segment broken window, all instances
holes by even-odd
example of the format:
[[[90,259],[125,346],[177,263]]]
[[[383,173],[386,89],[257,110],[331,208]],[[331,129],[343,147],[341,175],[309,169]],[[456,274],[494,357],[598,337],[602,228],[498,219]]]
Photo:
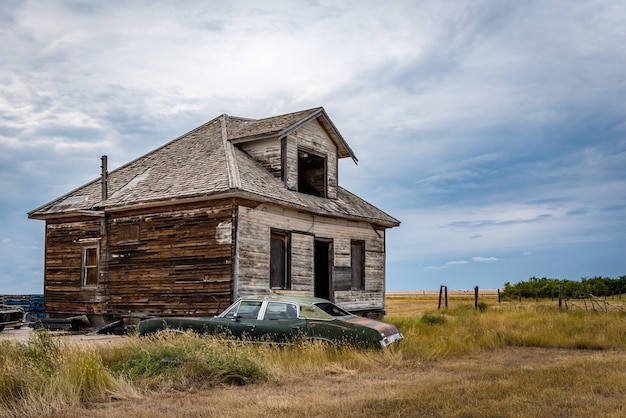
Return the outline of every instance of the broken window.
[[[326,158],[303,150],[298,150],[298,190],[299,192],[322,197],[326,197]]]
[[[364,289],[365,265],[365,246],[363,241],[351,241],[351,286],[352,290],[360,290]]]
[[[91,246],[89,247],[83,247],[82,252],[82,285],[85,287],[90,287],[97,286],[98,282],[98,246]]]
[[[290,236],[288,233],[280,231],[272,231],[271,235],[270,258],[270,289],[290,289],[291,285],[290,280]]]

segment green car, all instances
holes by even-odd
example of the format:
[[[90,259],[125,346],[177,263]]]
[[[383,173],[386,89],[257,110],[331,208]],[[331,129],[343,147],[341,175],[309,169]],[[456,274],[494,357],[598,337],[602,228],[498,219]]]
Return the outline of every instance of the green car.
[[[372,346],[385,347],[404,337],[394,325],[354,315],[338,307],[331,302],[322,298],[272,295],[270,296],[246,297],[238,300],[221,314],[213,318],[199,317],[166,317],[146,319],[139,322],[138,331],[142,336],[165,330],[191,330],[199,333],[228,334],[238,338],[257,341],[268,341],[286,343],[301,340],[319,340],[334,343],[347,343],[359,346]]]

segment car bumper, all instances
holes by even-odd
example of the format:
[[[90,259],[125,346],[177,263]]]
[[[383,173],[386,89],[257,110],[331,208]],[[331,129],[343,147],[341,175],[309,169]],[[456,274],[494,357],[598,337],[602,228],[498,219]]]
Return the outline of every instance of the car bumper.
[[[399,332],[386,337],[384,337],[379,341],[382,347],[386,347],[388,346],[394,342],[403,339],[403,335]]]

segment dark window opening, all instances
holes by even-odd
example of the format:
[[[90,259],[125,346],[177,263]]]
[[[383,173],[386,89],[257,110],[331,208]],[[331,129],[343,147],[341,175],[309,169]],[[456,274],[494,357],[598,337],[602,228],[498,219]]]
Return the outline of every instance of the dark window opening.
[[[316,155],[299,149],[298,156],[298,190],[299,192],[322,197],[326,197],[326,158],[321,156]]]
[[[363,241],[351,241],[351,286],[352,290],[360,290],[364,289],[365,265],[365,246]]]
[[[83,247],[82,254],[82,283],[84,287],[90,287],[97,286],[98,280],[98,246],[94,247]]]
[[[291,285],[290,278],[290,235],[284,232],[272,231],[271,236],[270,261],[270,289],[290,289]]]

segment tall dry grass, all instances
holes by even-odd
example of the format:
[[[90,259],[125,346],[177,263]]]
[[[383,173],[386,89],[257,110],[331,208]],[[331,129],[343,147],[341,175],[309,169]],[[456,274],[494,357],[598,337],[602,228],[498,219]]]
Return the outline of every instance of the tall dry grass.
[[[43,330],[37,330],[27,343],[3,341],[0,348],[0,416],[40,416],[51,411],[59,411],[71,406],[81,405],[87,402],[102,400],[116,392],[130,393],[134,390],[122,379],[116,379],[104,365],[97,349],[91,346],[80,347],[61,344]]]
[[[423,309],[415,316],[394,316],[395,311],[408,311],[413,303],[410,299],[391,300],[386,320],[397,325],[405,335],[405,339],[402,343],[402,351],[405,356],[426,360],[442,358],[449,356],[505,347],[533,347],[611,350],[626,350],[626,329],[624,325],[626,316],[622,311],[602,312],[575,310],[559,310],[558,306],[552,303],[511,303],[487,305],[480,310],[469,304],[462,304],[450,309]]]
[[[26,343],[4,341],[0,347],[0,416],[44,416],[72,410],[75,417],[88,412],[90,416],[144,416],[154,418],[183,412],[187,416],[219,415],[224,416],[291,416],[295,414],[305,416],[520,416],[577,415],[580,411],[597,416],[608,416],[622,404],[614,399],[626,398],[626,334],[624,314],[617,312],[561,311],[552,303],[485,303],[475,310],[473,304],[460,301],[449,309],[436,310],[436,299],[399,298],[389,297],[386,321],[396,323],[406,338],[385,350],[362,350],[311,343],[282,346],[245,344],[192,334],[164,335],[149,339],[130,336],[110,345],[98,346],[61,343],[44,332],[38,332]],[[122,404],[128,409],[118,414],[106,409],[99,415],[88,407],[111,399],[150,399],[148,403],[132,402],[105,403],[111,408]],[[519,347],[545,350],[538,353],[516,351]],[[203,393],[219,393],[219,403],[211,396],[204,400]],[[559,358],[543,358],[543,353],[557,353]],[[527,353],[528,359],[519,358],[520,353]]]

